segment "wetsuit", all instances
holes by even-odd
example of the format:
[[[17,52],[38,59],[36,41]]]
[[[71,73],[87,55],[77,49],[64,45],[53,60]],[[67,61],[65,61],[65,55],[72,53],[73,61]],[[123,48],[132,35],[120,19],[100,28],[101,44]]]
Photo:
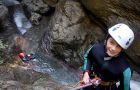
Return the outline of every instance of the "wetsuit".
[[[108,86],[100,85],[94,88],[93,86],[82,89],[85,90],[130,90],[130,81],[132,74],[132,69],[130,67],[129,63],[127,62],[127,58],[123,52],[122,51],[118,57],[109,57],[106,53],[106,49],[104,44],[102,43],[98,44],[96,44],[88,50],[84,56],[84,71],[91,70],[93,70],[96,75],[100,78],[101,78],[102,81],[107,82],[112,82],[116,81],[115,82],[119,81],[120,83],[121,84],[117,87],[115,83],[111,85]]]
[[[35,59],[35,55],[33,54],[30,54],[26,55],[22,58],[21,58],[23,62],[28,63],[30,60]]]

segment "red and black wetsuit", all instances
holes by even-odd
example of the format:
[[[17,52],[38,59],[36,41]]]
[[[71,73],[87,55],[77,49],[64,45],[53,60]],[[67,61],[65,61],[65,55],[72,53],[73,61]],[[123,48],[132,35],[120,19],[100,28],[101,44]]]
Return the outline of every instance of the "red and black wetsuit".
[[[106,49],[104,44],[102,43],[99,44],[96,44],[88,50],[84,56],[84,71],[89,70],[93,70],[95,74],[105,82],[121,81],[120,82],[120,83],[119,87],[115,86],[117,85],[115,84],[108,86],[106,86],[100,85],[94,88],[95,87],[89,87],[82,90],[130,90],[130,81],[132,74],[132,69],[130,67],[129,63],[127,62],[127,58],[123,52],[122,51],[118,57],[109,57],[106,53]]]

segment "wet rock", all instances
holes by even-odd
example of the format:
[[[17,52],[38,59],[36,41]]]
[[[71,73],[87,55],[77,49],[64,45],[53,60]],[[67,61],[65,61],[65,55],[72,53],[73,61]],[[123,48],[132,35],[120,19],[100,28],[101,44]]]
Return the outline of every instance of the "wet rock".
[[[14,80],[14,75],[11,69],[12,68],[7,68],[6,66],[2,66],[1,64],[0,69],[0,78],[1,76],[0,81],[9,80]]]
[[[13,71],[15,79],[18,81],[19,81],[25,84],[31,84],[35,81],[40,78],[40,74],[33,71],[32,68],[21,66],[16,66],[18,67],[13,69],[15,70]]]
[[[37,12],[43,14],[47,12],[49,10],[49,6],[46,4],[42,2],[44,1],[40,0],[23,0],[22,3],[24,5],[30,10],[28,11]]]
[[[31,14],[30,21],[35,25],[39,25],[40,24],[41,16],[40,14],[33,12]]]
[[[2,5],[0,5],[0,13],[1,11],[0,15],[0,19],[1,21],[5,19],[6,18],[8,14],[8,10],[7,7],[6,7]]]
[[[1,5],[0,6],[0,13],[1,11],[0,16],[0,31],[4,30],[2,26],[6,23],[3,21],[7,18],[8,14],[8,10],[5,6]]]
[[[16,64],[8,64],[10,65],[6,65],[0,66],[0,90],[2,89],[3,90],[68,90],[66,86],[64,86],[56,81],[50,76],[46,73],[46,74],[39,73],[32,70],[31,65],[25,65],[27,66],[20,65],[20,66]]]
[[[131,62],[131,63],[135,69],[136,70],[140,73],[139,68],[140,70],[140,65],[139,67],[140,61],[139,62],[140,54],[140,48],[139,50],[140,44],[140,39],[139,41],[140,35],[139,31],[140,29],[140,19],[139,15],[140,11],[139,6],[140,8],[140,1],[138,0],[134,0],[122,1],[118,0],[114,1],[110,0],[81,0],[83,5],[90,11],[91,11],[93,15],[97,17],[101,22],[105,24],[108,28],[113,25],[117,23],[121,23],[122,22],[128,24],[133,30],[135,34],[135,40],[132,46],[128,49],[127,53],[134,59],[129,61]]]
[[[17,81],[10,80],[8,81],[1,81],[1,85],[0,83],[2,89],[10,90],[14,90],[16,89],[20,90],[24,90],[22,88],[22,84],[21,83]]]
[[[0,5],[0,13],[1,11],[0,16],[0,38],[6,40],[13,34],[15,33],[19,33],[16,31],[16,28],[13,22],[12,24],[9,18],[10,16],[10,14],[7,7],[6,7],[2,5]]]
[[[22,36],[18,35],[19,34],[16,34],[12,35],[9,39],[9,45],[8,52],[12,54],[14,56],[18,54],[22,51],[25,50],[25,49],[28,45],[28,40]]]
[[[51,7],[55,7],[59,0],[43,0],[43,2],[51,6]]]
[[[95,42],[99,40],[102,40],[104,36],[103,32],[99,26],[94,22],[91,21],[85,13],[80,3],[77,2],[72,0],[63,0],[59,2],[55,8],[56,8],[54,14],[51,19],[46,33],[43,39],[43,44],[46,44],[45,50],[48,45],[48,38],[50,35],[50,42],[51,48],[50,48],[54,55],[66,61],[71,65],[75,67],[79,66],[80,64],[80,59],[82,59],[84,51],[85,52],[86,47],[93,41]],[[101,36],[98,38],[97,40],[97,36]]]
[[[34,86],[33,89],[36,90],[69,90],[64,86],[59,85],[57,82],[56,82],[50,79],[39,79],[41,80],[37,80],[33,85]]]

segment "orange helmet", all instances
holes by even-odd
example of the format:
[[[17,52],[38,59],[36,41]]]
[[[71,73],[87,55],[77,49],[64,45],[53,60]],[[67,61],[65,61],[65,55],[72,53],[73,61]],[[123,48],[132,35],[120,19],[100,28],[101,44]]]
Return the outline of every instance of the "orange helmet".
[[[22,52],[17,55],[21,58],[21,59],[25,57],[25,53]]]

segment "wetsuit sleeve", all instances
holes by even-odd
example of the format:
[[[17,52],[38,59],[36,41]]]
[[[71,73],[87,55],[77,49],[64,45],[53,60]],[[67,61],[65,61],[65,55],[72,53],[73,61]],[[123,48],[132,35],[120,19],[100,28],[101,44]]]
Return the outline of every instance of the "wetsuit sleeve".
[[[91,70],[91,66],[92,62],[89,58],[89,55],[91,55],[93,47],[91,47],[91,48],[87,50],[84,56],[84,71]]]
[[[130,80],[132,76],[132,72],[130,68],[127,68],[123,73],[123,77],[120,82],[120,90],[131,90],[130,87]]]

